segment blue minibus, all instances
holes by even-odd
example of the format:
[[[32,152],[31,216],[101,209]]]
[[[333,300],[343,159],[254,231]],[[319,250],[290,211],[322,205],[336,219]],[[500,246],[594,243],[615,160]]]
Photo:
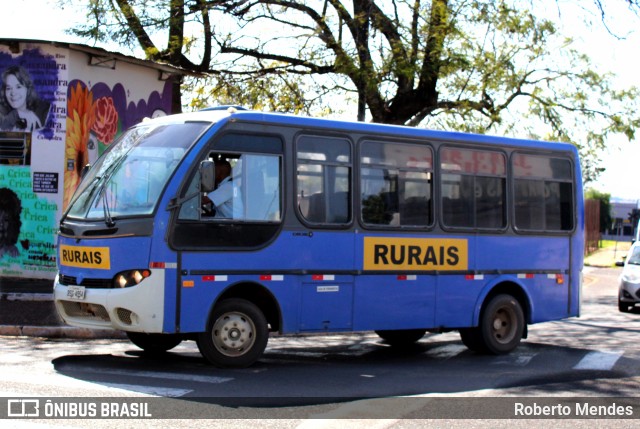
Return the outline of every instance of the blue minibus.
[[[134,344],[150,352],[166,352],[185,340],[194,340],[206,360],[219,367],[245,367],[259,360],[271,333],[290,334],[372,331],[392,346],[411,344],[428,332],[459,331],[462,342],[473,351],[496,354],[509,353],[527,336],[527,325],[579,316],[584,237],[581,174],[577,149],[569,144],[366,123],[351,122],[229,109],[185,113],[147,120],[123,133],[86,173],[60,221],[57,246],[59,271],[54,284],[55,305],[60,315],[69,326],[123,330]]]

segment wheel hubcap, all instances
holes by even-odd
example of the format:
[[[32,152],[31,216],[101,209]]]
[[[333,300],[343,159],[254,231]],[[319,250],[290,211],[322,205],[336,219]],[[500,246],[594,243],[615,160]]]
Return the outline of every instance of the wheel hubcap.
[[[250,350],[255,341],[255,326],[252,320],[242,313],[236,312],[231,312],[224,314],[215,321],[212,332],[214,345],[219,352],[227,356],[241,356]]]
[[[509,308],[501,308],[496,311],[492,325],[493,336],[499,343],[507,343],[513,340],[516,332],[516,325],[515,321],[516,319],[515,312]]]

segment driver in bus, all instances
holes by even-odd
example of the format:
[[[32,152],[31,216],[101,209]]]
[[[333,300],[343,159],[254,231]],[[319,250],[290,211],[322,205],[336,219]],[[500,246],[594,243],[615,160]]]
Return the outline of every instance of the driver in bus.
[[[231,172],[232,168],[229,162],[225,160],[215,160],[215,179],[216,189],[203,198],[203,207],[212,204],[215,213],[214,217],[219,218],[233,218],[233,202],[234,190],[232,182]]]

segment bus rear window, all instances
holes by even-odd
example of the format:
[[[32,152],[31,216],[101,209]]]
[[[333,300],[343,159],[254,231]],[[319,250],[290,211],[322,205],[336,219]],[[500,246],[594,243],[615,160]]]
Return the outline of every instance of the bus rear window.
[[[515,229],[523,231],[571,231],[574,227],[574,211],[573,194],[572,167],[569,160],[553,157],[518,153],[513,156],[512,165],[514,176],[514,199]]]

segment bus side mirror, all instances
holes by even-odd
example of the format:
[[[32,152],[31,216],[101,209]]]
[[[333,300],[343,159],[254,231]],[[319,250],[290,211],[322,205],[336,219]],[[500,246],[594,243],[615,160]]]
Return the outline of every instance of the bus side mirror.
[[[200,175],[200,179],[201,185],[200,184],[201,191],[206,193],[215,190],[215,165],[213,161],[209,160],[203,160],[200,164],[199,171]]]

